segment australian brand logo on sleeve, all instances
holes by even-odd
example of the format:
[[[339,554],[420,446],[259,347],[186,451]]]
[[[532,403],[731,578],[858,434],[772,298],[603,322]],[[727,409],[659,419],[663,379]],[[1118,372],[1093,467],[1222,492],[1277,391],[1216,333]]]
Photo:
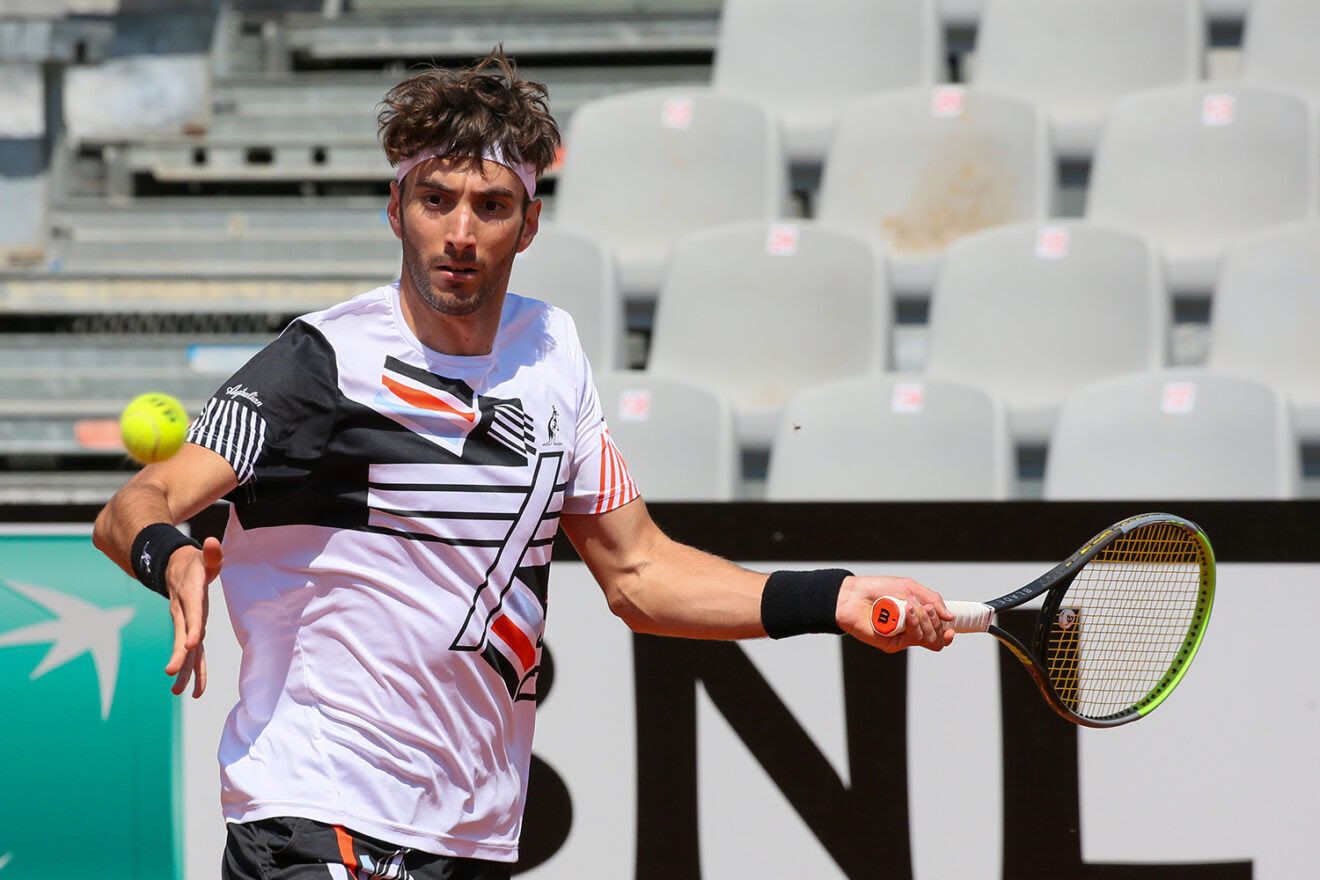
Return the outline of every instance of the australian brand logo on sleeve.
[[[263,406],[263,402],[260,400],[256,391],[250,390],[241,384],[230,386],[225,389],[225,394],[232,399],[242,398],[248,401],[257,407]]]

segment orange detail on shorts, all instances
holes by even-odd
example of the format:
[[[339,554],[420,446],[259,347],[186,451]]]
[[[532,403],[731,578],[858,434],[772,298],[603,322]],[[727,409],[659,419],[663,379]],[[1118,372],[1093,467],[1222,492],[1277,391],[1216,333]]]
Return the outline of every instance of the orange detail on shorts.
[[[901,617],[900,610],[896,601],[891,597],[882,597],[873,604],[872,613],[872,627],[878,635],[887,636],[895,634]]]
[[[335,833],[342,863],[348,868],[351,874],[356,875],[358,864],[353,849],[353,839],[342,826],[334,825],[333,829]]]

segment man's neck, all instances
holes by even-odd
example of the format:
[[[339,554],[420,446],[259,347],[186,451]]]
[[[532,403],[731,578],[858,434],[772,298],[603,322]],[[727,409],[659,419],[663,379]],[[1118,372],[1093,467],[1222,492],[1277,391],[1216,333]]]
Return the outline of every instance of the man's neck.
[[[501,294],[491,299],[477,312],[470,315],[456,316],[443,314],[428,306],[410,285],[405,273],[400,285],[400,304],[405,322],[421,344],[435,352],[457,356],[482,356],[490,353],[499,328],[505,295]]]

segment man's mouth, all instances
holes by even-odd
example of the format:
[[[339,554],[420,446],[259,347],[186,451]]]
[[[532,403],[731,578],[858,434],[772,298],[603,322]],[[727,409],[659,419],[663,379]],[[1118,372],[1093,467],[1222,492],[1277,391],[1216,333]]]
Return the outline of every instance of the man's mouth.
[[[467,281],[472,279],[477,275],[478,271],[477,267],[468,265],[454,264],[443,264],[438,267],[440,274],[448,280],[457,281]]]

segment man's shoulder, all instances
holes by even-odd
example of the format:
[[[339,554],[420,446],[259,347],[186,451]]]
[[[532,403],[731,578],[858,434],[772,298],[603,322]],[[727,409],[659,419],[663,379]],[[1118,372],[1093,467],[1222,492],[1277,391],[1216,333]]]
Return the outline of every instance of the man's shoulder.
[[[360,319],[389,318],[388,294],[391,286],[386,285],[367,291],[323,309],[299,316],[296,320],[323,330],[332,324]]]
[[[506,295],[502,324],[508,327],[525,327],[529,325],[536,325],[557,340],[563,341],[566,337],[576,341],[577,336],[575,324],[569,312],[545,301],[508,291]]]

